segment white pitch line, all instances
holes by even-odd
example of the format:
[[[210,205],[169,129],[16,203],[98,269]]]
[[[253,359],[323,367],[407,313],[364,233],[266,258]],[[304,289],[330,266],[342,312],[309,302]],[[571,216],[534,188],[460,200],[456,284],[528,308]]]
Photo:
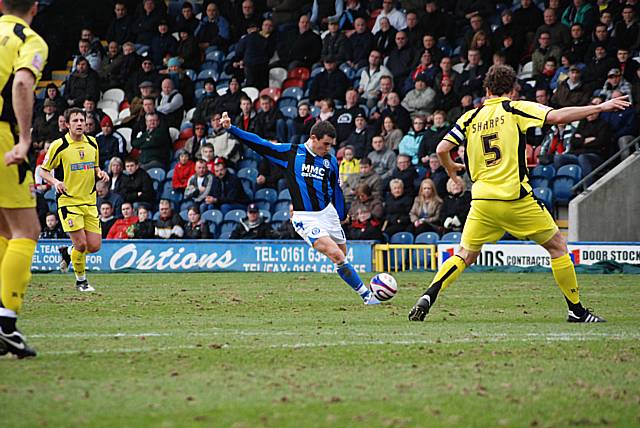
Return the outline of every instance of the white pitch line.
[[[535,342],[540,341],[553,342],[598,340],[605,336],[612,339],[637,340],[640,335],[634,334],[612,334],[600,333],[596,335],[582,334],[554,334],[546,335],[540,334],[510,335],[504,334],[493,336],[476,336],[464,338],[412,340],[380,340],[350,341],[346,340],[331,342],[304,342],[288,344],[275,344],[263,345],[256,343],[246,345],[242,344],[225,344],[213,346],[204,344],[151,347],[134,347],[104,348],[80,350],[48,351],[41,352],[42,355],[66,355],[89,354],[122,353],[139,353],[162,352],[174,350],[215,348],[213,349],[294,349],[351,346],[420,345],[442,345],[462,343],[497,343],[520,342]]]

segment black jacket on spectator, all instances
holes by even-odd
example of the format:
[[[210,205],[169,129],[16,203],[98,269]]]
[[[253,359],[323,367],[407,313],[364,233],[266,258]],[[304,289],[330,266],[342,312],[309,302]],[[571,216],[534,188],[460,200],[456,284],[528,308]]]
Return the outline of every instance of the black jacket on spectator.
[[[66,239],[67,237],[66,233],[62,229],[61,225],[58,223],[54,229],[50,229],[45,225],[40,232],[39,239]]]
[[[374,45],[376,49],[382,52],[385,57],[395,48],[395,36],[397,32],[392,25],[389,30],[385,32],[381,30],[377,32],[374,36]]]
[[[254,224],[248,223],[246,218],[241,221],[232,232],[230,236],[231,239],[270,239],[274,237],[274,233],[270,225],[264,221],[264,220],[260,215],[258,222]]]
[[[360,132],[354,130],[349,136],[341,145],[343,147],[348,145],[354,147],[354,157],[357,159],[361,159],[367,155],[370,150],[370,135],[366,127]]]
[[[295,230],[291,221],[284,221],[278,228],[278,229],[274,231],[273,239],[280,239],[289,240],[302,239]]]
[[[397,178],[403,181],[405,192],[405,194],[411,197],[415,195],[414,181],[419,177],[415,168],[416,167],[411,166],[403,171],[401,171],[396,167],[393,169],[391,175],[388,179],[384,185],[384,188],[388,188],[389,183],[392,179]]]
[[[617,61],[606,55],[604,58],[599,60],[595,58],[588,62],[583,72],[583,76],[582,78],[588,91],[592,91],[603,86],[609,70],[617,65]]]
[[[599,118],[593,121],[585,119],[581,120],[572,137],[570,145],[571,146],[570,153],[576,155],[587,153],[594,153],[606,157],[612,142],[612,132],[608,122]],[[595,140],[585,145],[584,140],[589,137],[595,137]]]
[[[129,15],[125,15],[124,17],[120,18],[114,18],[110,24],[106,34],[105,39],[109,42],[116,41],[120,47],[127,41],[135,42],[135,37],[133,32],[134,22],[133,17]]]
[[[244,64],[248,66],[268,64],[275,51],[276,47],[275,35],[271,33],[270,37],[266,38],[257,31],[244,37],[238,42],[236,50],[236,56],[239,58],[244,60]]]
[[[103,202],[109,202],[113,209],[113,214],[114,218],[119,219],[117,218],[122,218],[121,206],[123,202],[123,199],[121,195],[113,191],[109,191],[107,195],[104,197],[97,196],[96,201],[96,205],[99,209]]]
[[[315,102],[324,98],[335,99],[345,102],[345,94],[350,85],[350,82],[345,74],[341,70],[337,69],[331,72],[324,71],[317,75],[310,85],[310,89],[309,98],[311,102]]]
[[[355,118],[358,113],[365,113],[363,109],[357,105],[355,105],[350,108],[342,108],[336,111],[337,112],[334,114],[337,137],[338,144],[346,140],[355,128]]]
[[[145,202],[151,205],[155,204],[155,193],[152,180],[148,173],[141,168],[139,168],[134,174],[128,175],[122,175],[120,179],[122,182],[119,187],[119,192],[126,202],[134,203],[137,202]],[[137,194],[141,192],[141,196]]]
[[[250,132],[255,133],[255,123],[256,113],[252,110],[249,116],[246,127],[245,125],[244,116],[241,112],[234,118],[234,124],[241,129]]]
[[[347,230],[350,239],[355,240],[372,240],[380,242],[384,242],[385,240],[384,236],[381,230],[381,225],[378,220],[371,218],[368,221],[362,222],[356,220],[352,221]]]
[[[48,121],[45,114],[39,115],[35,118],[32,129],[32,140],[35,142],[52,141],[58,137],[58,119],[59,113],[55,112],[52,116]]]
[[[133,30],[136,36],[135,42],[139,44],[150,46],[154,35],[157,33],[158,24],[165,16],[157,6],[148,16],[144,10],[141,15],[135,20]]]
[[[189,35],[187,39],[179,41],[176,48],[176,55],[183,59],[182,67],[185,69],[197,69],[201,66],[200,59],[200,51],[198,47],[197,43],[193,36]]]
[[[211,188],[210,195],[217,199],[216,205],[231,203],[240,204],[248,204],[249,199],[245,192],[240,179],[231,173],[227,172],[222,180],[214,176]]]
[[[97,101],[100,97],[100,92],[99,77],[97,73],[89,68],[87,73],[81,74],[76,71],[70,75],[64,89],[64,97],[68,100],[73,100],[73,107],[82,107],[83,103],[86,98],[91,98]]]
[[[621,20],[616,24],[614,32],[615,36],[615,45],[618,47],[630,48],[632,47],[637,48],[638,39],[640,32],[640,25],[637,20],[629,27]],[[636,15],[638,12],[636,8]]]
[[[442,139],[446,134],[450,128],[450,125],[445,125],[439,128],[430,127],[425,130],[424,136],[420,144],[418,152],[418,158],[421,159],[424,157],[436,152],[437,146]]]
[[[453,195],[446,192],[443,197],[442,195],[443,203],[440,210],[440,219],[444,222],[449,217],[457,216],[460,222],[463,226],[466,221],[467,216],[470,210],[471,200],[471,192],[466,191],[459,194]],[[456,229],[461,230],[461,227]]]
[[[368,65],[368,57],[375,44],[375,40],[373,35],[368,29],[363,33],[354,32],[349,39],[351,46],[349,59],[356,64],[356,69]]]
[[[440,39],[441,37],[445,37],[450,40],[452,39],[455,32],[455,25],[451,16],[450,16],[439,9],[432,13],[424,13],[419,22],[424,32],[433,35],[436,40]]]
[[[395,124],[398,129],[402,130],[403,134],[405,134],[408,132],[411,125],[411,120],[409,112],[400,104],[392,109],[391,107],[386,107],[381,113],[378,123],[378,129],[382,129],[382,125],[385,118],[389,116],[393,118]]]
[[[276,128],[276,122],[280,119],[285,119],[280,110],[274,106],[270,111],[266,112],[262,111],[257,113],[256,117],[255,124],[256,133],[265,139],[269,140],[273,140],[277,139]]]
[[[515,29],[523,35],[527,33],[535,33],[538,27],[544,23],[543,18],[543,13],[533,1],[530,6],[527,8],[520,7],[513,12],[513,24]]]
[[[200,222],[195,225],[189,222],[184,227],[184,234],[183,239],[211,239],[211,234],[209,228],[208,222]]]
[[[427,165],[427,170],[425,178],[430,178],[434,183],[439,196],[442,197],[447,194],[446,185],[449,178],[447,172],[442,166],[438,167],[435,171],[431,171]]]
[[[102,219],[100,220],[101,226],[101,234],[103,239],[106,239],[107,235],[108,235],[109,231],[113,225],[117,220],[117,218],[113,216],[110,219],[106,220],[106,221]]]
[[[133,238],[138,239],[155,239],[155,222],[150,219],[144,220],[146,221],[136,223],[132,225],[133,233]]]
[[[394,77],[394,87],[397,91],[401,89],[405,80],[416,65],[416,53],[414,49],[407,44],[402,49],[394,48],[389,54],[386,64],[386,66],[391,72]]]
[[[288,64],[297,61],[299,66],[310,67],[320,59],[322,47],[322,41],[319,35],[310,30],[300,34],[297,28],[285,35],[283,42],[279,50],[280,57],[284,64]]]
[[[191,19],[187,20],[180,12],[176,17],[171,31],[176,32],[182,31],[186,31],[190,34],[193,35],[199,23],[195,15],[192,15]]]
[[[384,217],[386,224],[384,231],[391,236],[395,233],[408,230],[410,228],[411,224],[409,213],[412,207],[413,201],[412,197],[405,193],[398,198],[396,198],[390,193],[388,193],[385,199],[385,212]]]
[[[338,64],[345,62],[350,56],[350,49],[351,47],[349,41],[343,33],[339,32],[334,35],[328,32],[322,42],[322,49],[321,54],[322,58],[330,56],[334,58]]]
[[[263,188],[268,188],[277,189],[277,185],[279,180],[284,178],[284,173],[283,169],[264,158],[260,162],[258,166],[259,175],[263,175],[265,178],[265,183],[261,185],[256,183],[256,189]]]
[[[235,118],[240,112],[240,100],[243,95],[245,95],[243,91],[239,90],[234,93],[228,92],[223,95],[219,97],[217,107],[217,112],[228,112],[231,118]]]
[[[129,77],[127,86],[125,89],[126,96],[129,101],[133,100],[133,98],[139,94],[139,86],[141,82],[147,81],[151,82],[157,91],[160,87],[160,83],[161,79],[159,74],[154,70],[149,72],[145,72],[138,66],[136,72]]]
[[[168,32],[163,34],[157,33],[153,38],[151,42],[150,54],[154,65],[159,66],[163,66],[163,59],[165,55],[170,54],[170,56],[174,56],[177,51],[178,44],[177,40],[173,37],[171,33]]]
[[[96,141],[98,142],[99,154],[99,163],[101,168],[104,168],[105,162],[116,156],[123,160],[127,153],[126,141],[120,136],[122,139],[117,138],[113,133],[109,135],[104,135],[103,133],[99,133],[96,137]]]
[[[210,94],[205,94],[200,100],[197,105],[192,117],[192,123],[202,122],[204,123],[208,123],[211,117],[216,111],[220,98],[215,90]]]

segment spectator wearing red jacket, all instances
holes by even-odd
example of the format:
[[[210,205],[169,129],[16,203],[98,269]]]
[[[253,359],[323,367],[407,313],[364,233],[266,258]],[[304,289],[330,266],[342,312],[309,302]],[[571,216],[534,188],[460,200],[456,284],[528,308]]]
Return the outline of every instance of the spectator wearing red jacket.
[[[122,212],[123,218],[117,220],[111,227],[107,235],[106,239],[128,239],[129,237],[127,231],[129,227],[138,222],[138,217],[134,215],[133,207],[131,203],[125,201],[122,205]]]
[[[181,149],[179,156],[179,161],[174,168],[174,173],[172,179],[172,188],[177,191],[183,192],[187,186],[189,178],[195,173],[195,164],[190,158],[189,154],[185,149]]]

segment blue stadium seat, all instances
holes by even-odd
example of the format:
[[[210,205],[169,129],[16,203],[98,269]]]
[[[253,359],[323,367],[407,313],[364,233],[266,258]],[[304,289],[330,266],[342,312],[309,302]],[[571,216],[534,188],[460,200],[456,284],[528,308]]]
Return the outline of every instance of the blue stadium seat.
[[[189,221],[188,216],[188,209],[184,210],[181,210],[179,214],[183,221],[187,222]]]
[[[451,232],[444,234],[440,239],[440,241],[447,241],[460,242],[461,237],[461,233],[457,232]]]
[[[45,192],[44,196],[45,200],[50,201],[56,201],[56,192],[54,188],[52,188]]]
[[[253,200],[253,182],[248,179],[241,179],[241,181],[245,193],[250,200]]]
[[[208,69],[217,71],[219,69],[220,65],[220,63],[212,61],[204,61],[200,68],[202,70],[206,70]],[[219,79],[222,80],[222,76],[220,76]]]
[[[255,203],[262,212],[262,210],[271,212],[271,206],[270,202],[263,200],[257,200]]]
[[[290,219],[289,212],[288,210],[284,211],[277,211],[273,214],[272,218],[272,222],[277,222],[275,221],[282,222],[287,221]]]
[[[289,204],[292,202],[285,200],[281,200],[277,201],[273,208],[273,212],[284,211],[288,212],[289,210]]]
[[[216,239],[218,236],[218,224],[214,223],[209,223],[208,225],[209,229],[212,239]]]
[[[230,238],[232,231],[223,231],[225,232],[221,232],[218,238],[219,239],[230,239]]]
[[[278,193],[275,189],[267,188],[264,188],[260,189],[255,192],[254,199],[257,201],[263,200],[271,203],[275,203],[278,197]]]
[[[223,216],[221,211],[213,209],[214,210],[209,210],[202,213],[201,218],[203,221],[207,221],[213,224],[221,224],[223,221]]]
[[[282,200],[286,200],[290,201],[291,199],[290,192],[288,188],[280,191],[278,195],[278,201]]]
[[[302,99],[303,95],[303,91],[301,88],[297,87],[287,87],[281,94],[281,98],[279,99],[286,98],[292,98],[296,100],[296,101],[300,101]]]
[[[239,170],[237,174],[238,178],[245,178],[250,180],[254,182],[259,174],[258,170],[254,168],[243,168]]]
[[[545,187],[537,187],[533,189],[534,197],[543,203],[546,207],[548,211],[553,212],[553,192],[549,188]]]
[[[223,51],[219,50],[214,50],[207,52],[205,55],[205,60],[208,61],[212,61],[217,62],[219,63],[224,61],[226,55],[225,55]]]
[[[257,169],[258,165],[257,161],[253,159],[244,159],[238,162],[238,169],[249,168]]]
[[[280,98],[277,103],[278,106],[281,110],[283,107],[292,107],[297,109],[298,103],[299,102],[297,99],[290,97],[283,97],[285,98]],[[294,89],[294,88],[286,88],[289,89]],[[295,89],[299,89],[300,88],[296,88]]]
[[[166,172],[161,168],[152,168],[148,170],[147,171],[147,172],[152,179],[157,181],[162,182],[164,181],[166,176]]]
[[[324,71],[324,68],[322,67],[318,67],[311,70],[309,81],[315,78],[316,76]]]
[[[191,69],[187,69],[186,71],[185,69],[185,75],[190,78],[191,81],[195,81],[197,79],[197,75],[195,71]]]
[[[246,214],[245,210],[239,209],[233,209],[235,210],[231,210],[224,215],[224,218],[225,222],[228,221],[240,222],[245,216],[246,218]]]
[[[212,69],[204,69],[198,74],[197,79],[199,81],[204,80],[210,78],[214,79],[216,82],[218,79],[218,73],[216,70]]]
[[[152,185],[156,193],[158,192],[161,184],[160,182],[156,180],[152,180]]]
[[[436,244],[439,239],[439,237],[437,233],[433,232],[424,232],[415,237],[415,244]]]
[[[260,209],[260,213],[263,218],[265,222],[269,223],[271,220],[271,214],[268,210]]]
[[[569,177],[573,179],[576,184],[582,177],[582,171],[580,166],[572,164],[570,165],[565,165],[559,168],[556,173],[556,177]]]
[[[314,118],[315,118],[319,117],[320,113],[320,108],[314,105],[312,106],[311,107],[311,113]]]
[[[536,178],[531,178],[530,183],[533,189],[538,188],[548,188],[549,186],[549,180],[545,178],[539,177],[534,177]]]
[[[532,169],[530,176],[533,177],[538,177],[545,178],[549,180],[551,180],[555,175],[555,168],[551,165],[539,165]]]
[[[188,210],[195,205],[195,202],[191,200],[185,200],[180,203],[180,209],[181,211]]]
[[[169,181],[173,178],[174,172],[175,170],[173,169],[171,169],[167,172],[165,180],[169,180]]]
[[[173,189],[171,180],[164,181],[162,193],[169,192]]]
[[[155,213],[154,213],[152,217],[153,220],[156,221],[160,219],[160,213],[159,211]]]
[[[233,221],[226,221],[221,224],[220,229],[220,239],[228,239],[230,233],[234,230],[237,225],[237,223]],[[226,238],[223,238],[223,235],[226,235]]]
[[[272,219],[270,223],[273,230],[276,231],[280,228],[283,223],[282,221],[275,221]]]
[[[567,205],[569,201],[573,196],[572,188],[575,183],[573,178],[564,176],[558,176],[553,181],[552,190],[555,204]]]
[[[182,200],[183,196],[181,192],[178,192],[172,189],[168,190],[170,191],[164,190],[161,195],[161,199],[166,199],[175,203],[179,202]]]
[[[55,201],[50,201],[49,200],[48,205],[49,212],[53,212],[53,213],[57,212],[57,202]]]
[[[297,108],[293,106],[284,106],[279,108],[284,117],[288,119],[294,119],[297,115]]]
[[[196,89],[194,94],[196,98],[197,101],[199,101],[203,98],[205,94],[205,90],[203,89]]]
[[[409,232],[397,232],[390,237],[389,243],[394,244],[413,244],[414,240],[414,235]]]
[[[356,74],[356,70],[355,70],[349,65],[350,64],[344,63],[339,66],[339,68],[346,76],[349,80],[353,80]]]

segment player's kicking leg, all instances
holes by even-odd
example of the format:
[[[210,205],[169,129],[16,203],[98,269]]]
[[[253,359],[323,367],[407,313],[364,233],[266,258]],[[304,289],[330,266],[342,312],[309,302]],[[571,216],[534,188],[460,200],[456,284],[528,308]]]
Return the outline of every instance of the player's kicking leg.
[[[378,300],[363,283],[358,274],[346,258],[347,250],[346,244],[338,244],[326,235],[315,240],[313,244],[314,249],[327,256],[336,266],[337,272],[344,282],[345,282],[356,292],[360,295],[366,305],[372,305],[381,303]]]
[[[587,309],[583,307],[580,301],[579,288],[575,271],[574,266],[569,255],[565,239],[558,231],[549,241],[541,244],[549,253],[551,257],[551,264],[553,275],[559,287],[564,295],[568,308],[568,322],[583,323],[602,322],[606,322],[605,319],[593,314]]]
[[[1,208],[0,213],[0,355],[11,353],[19,358],[32,357],[37,354],[26,342],[25,338],[17,328],[16,323],[31,276],[31,263],[40,229],[39,221],[35,209],[31,208],[23,208],[15,209]]]
[[[459,252],[445,261],[436,274],[427,290],[418,300],[409,313],[409,320],[414,321],[423,321],[431,308],[435,302],[440,291],[446,289],[450,284],[454,282],[467,266],[473,264],[479,255],[479,251],[473,251],[461,248]]]

